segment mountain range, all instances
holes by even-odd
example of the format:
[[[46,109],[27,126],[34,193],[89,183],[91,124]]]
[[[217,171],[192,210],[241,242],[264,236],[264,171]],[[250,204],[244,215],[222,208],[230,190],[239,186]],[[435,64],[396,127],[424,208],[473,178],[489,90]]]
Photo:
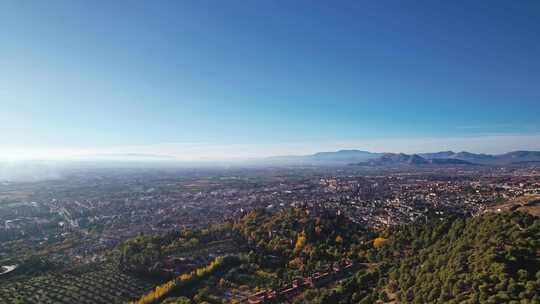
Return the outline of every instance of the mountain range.
[[[507,153],[494,155],[490,154],[478,154],[464,151],[460,152],[446,151],[431,153],[405,154],[403,153],[377,153],[359,150],[340,150],[333,152],[319,152],[311,155],[295,156],[281,156],[268,158],[267,161],[271,163],[309,165],[307,164],[320,165],[340,165],[351,164],[375,166],[394,165],[502,165],[540,162],[540,151],[515,151]]]
[[[495,155],[487,154],[477,154],[463,151],[457,153],[450,151],[444,152],[419,154],[423,157],[427,159],[455,159],[467,161],[472,163],[485,164],[507,164],[531,162],[540,162],[540,151],[515,151],[502,154]]]

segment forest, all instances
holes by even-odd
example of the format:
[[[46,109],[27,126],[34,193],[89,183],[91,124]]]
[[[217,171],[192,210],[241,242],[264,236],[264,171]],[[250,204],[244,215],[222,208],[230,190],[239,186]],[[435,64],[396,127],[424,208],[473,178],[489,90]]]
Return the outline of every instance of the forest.
[[[202,246],[225,236],[238,245],[236,264],[220,272],[214,272],[190,287],[190,292],[176,292],[172,294],[186,296],[182,301],[197,303],[228,303],[242,300],[220,297],[232,290],[246,288],[246,282],[252,293],[262,290],[277,290],[293,281],[326,271],[343,260],[356,264],[354,272],[321,286],[302,288],[288,300],[295,303],[539,303],[540,273],[540,220],[528,214],[519,212],[492,214],[469,218],[451,217],[430,219],[426,222],[389,228],[383,231],[368,231],[340,215],[326,212],[316,213],[302,209],[292,209],[272,214],[262,210],[250,212],[239,220],[202,231],[191,231],[175,238],[170,236],[133,240],[125,244],[123,259],[127,259],[126,252],[132,252],[134,246],[140,249],[138,253],[151,259],[176,246],[183,248]],[[197,288],[207,295],[195,297]],[[219,282],[218,287],[213,287],[212,282]],[[137,257],[145,264],[144,258]],[[262,273],[266,279],[259,278]]]

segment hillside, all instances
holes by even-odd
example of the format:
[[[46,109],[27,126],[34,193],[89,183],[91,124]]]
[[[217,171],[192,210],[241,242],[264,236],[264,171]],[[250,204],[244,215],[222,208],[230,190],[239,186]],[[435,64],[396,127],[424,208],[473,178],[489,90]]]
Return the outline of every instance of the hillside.
[[[21,299],[20,303],[71,303],[74,298],[84,303],[120,303],[138,298],[137,303],[241,303],[251,299],[260,303],[460,303],[539,303],[540,273],[540,219],[529,214],[518,212],[487,213],[474,218],[436,217],[417,223],[389,228],[384,231],[369,230],[341,215],[325,210],[312,210],[293,208],[273,213],[263,210],[252,211],[237,220],[203,229],[185,230],[160,236],[139,236],[122,244],[110,255],[116,262],[85,267],[76,270],[48,272],[31,279],[12,277],[10,281],[0,282],[0,292],[6,299]],[[51,286],[37,294],[31,293],[39,285]],[[14,286],[24,286],[25,290],[14,293]]]
[[[301,209],[291,209],[275,213],[254,210],[224,230],[212,230],[222,235],[226,229],[238,243],[246,246],[240,250],[240,259],[221,271],[209,273],[208,276],[190,283],[189,288],[175,287],[157,300],[143,301],[139,303],[157,303],[171,297],[183,296],[186,303],[200,303],[202,298],[211,303],[222,303],[223,295],[236,294],[233,298],[240,302],[250,297],[272,304],[274,300],[298,303],[509,303],[538,303],[537,290],[540,286],[540,219],[521,212],[489,214],[472,218],[434,218],[426,223],[395,227],[383,232],[368,231],[341,216],[326,212],[317,214]],[[323,280],[317,278],[321,273],[330,271],[344,261],[352,266],[349,271],[333,275]],[[188,286],[178,281],[173,286]],[[295,285],[293,279],[304,283]],[[145,297],[152,299],[152,292]],[[171,247],[164,242],[164,248]],[[255,293],[262,289],[267,291]]]
[[[540,219],[521,213],[482,216],[465,220],[459,219],[437,225],[431,229],[431,235],[425,230],[410,236],[413,240],[411,250],[416,253],[400,261],[389,274],[389,285],[397,293],[399,301],[405,303],[510,303],[527,299],[532,301],[520,303],[538,303],[539,298],[537,292],[540,285]],[[441,230],[445,231],[436,238],[432,237]]]
[[[124,265],[128,261],[142,265],[160,264],[158,256],[162,256],[164,261],[176,259],[186,251],[191,259],[206,258],[207,254],[214,256],[218,251],[205,251],[216,237],[232,236],[230,241],[236,249],[225,254],[226,259],[216,258],[178,275],[143,295],[137,303],[143,304],[156,303],[179,296],[187,298],[196,303],[204,301],[212,303],[223,303],[225,297],[234,303],[244,301],[261,289],[274,290],[281,300],[292,300],[300,291],[310,288],[290,287],[300,280],[306,280],[318,273],[326,273],[339,265],[349,265],[349,271],[339,271],[339,276],[328,276],[326,280],[319,279],[321,286],[353,274],[353,261],[357,263],[366,262],[365,254],[371,246],[369,242],[376,236],[373,232],[369,232],[340,215],[325,211],[315,214],[303,209],[290,209],[271,214],[263,210],[252,211],[232,225],[227,224],[215,229],[178,234],[160,238],[140,238],[124,243],[122,251],[122,258]],[[293,288],[294,293],[281,293],[280,290],[285,290]],[[131,267],[132,271],[140,272],[137,267]],[[193,243],[193,237],[200,241]],[[151,269],[148,274],[157,272]]]
[[[336,288],[338,303],[371,303],[377,302],[408,303],[539,303],[540,273],[540,220],[530,215],[518,212],[486,215],[467,219],[448,219],[424,225],[413,225],[397,228],[386,232],[388,239],[384,246],[374,254],[373,260],[377,260],[382,265],[377,272],[378,283],[362,284],[357,279],[346,282]],[[372,294],[358,302],[354,295],[368,288],[373,288]],[[316,303],[326,303],[322,299]]]

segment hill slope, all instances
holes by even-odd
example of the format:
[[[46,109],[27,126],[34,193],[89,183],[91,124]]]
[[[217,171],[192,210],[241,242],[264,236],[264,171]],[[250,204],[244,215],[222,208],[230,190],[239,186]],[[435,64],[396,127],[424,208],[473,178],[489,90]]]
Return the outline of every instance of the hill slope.
[[[540,219],[521,213],[489,215],[465,220],[460,219],[437,225],[428,230],[417,231],[409,235],[413,240],[411,249],[416,253],[400,262],[390,274],[390,283],[397,293],[401,303],[511,303],[518,300],[531,299],[530,303],[536,303],[540,300],[537,291],[540,284]]]
[[[539,303],[540,273],[540,219],[524,213],[515,213],[491,214],[473,218],[436,220],[426,225],[410,225],[396,228],[386,232],[387,242],[378,250],[374,249],[370,255],[372,260],[379,262],[379,268],[370,274],[371,280],[366,280],[366,273],[344,282],[333,290],[325,293],[313,303],[326,303],[331,299],[337,303]],[[372,290],[367,296],[365,290]]]
[[[328,284],[302,287],[289,296],[282,296],[281,300],[294,303],[510,303],[539,303],[540,273],[540,219],[521,212],[491,214],[470,218],[434,218],[426,224],[419,223],[391,228],[384,232],[367,231],[343,217],[326,213],[314,215],[307,210],[292,209],[275,213],[254,211],[234,223],[230,231],[237,236],[240,243],[247,245],[246,257],[241,266],[235,266],[226,274],[199,281],[197,290],[179,293],[193,297],[193,303],[199,303],[193,295],[202,294],[210,289],[215,300],[227,293],[227,288],[210,287],[223,277],[224,286],[249,285],[253,293],[262,288],[278,288],[290,284],[291,280],[305,277],[332,266],[337,262],[349,259],[357,266],[352,274],[331,280]]]

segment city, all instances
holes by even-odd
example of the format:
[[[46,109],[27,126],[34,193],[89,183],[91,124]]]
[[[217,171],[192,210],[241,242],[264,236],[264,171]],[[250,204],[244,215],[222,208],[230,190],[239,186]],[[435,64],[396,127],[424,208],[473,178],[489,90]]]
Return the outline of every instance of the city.
[[[244,0],[210,1],[0,0],[0,304],[540,304],[540,9],[540,1],[374,1]]]
[[[270,214],[279,214],[291,209],[305,211],[311,217],[333,214],[374,233],[413,223],[426,223],[432,219],[453,216],[464,218],[481,216],[485,214],[520,210],[538,216],[540,212],[540,166],[534,164],[505,166],[363,167],[349,165],[338,167],[282,167],[220,168],[199,170],[187,169],[95,169],[82,173],[74,172],[59,180],[35,182],[4,182],[1,186],[2,198],[0,206],[2,247],[0,258],[4,265],[3,276],[16,275],[18,266],[27,264],[37,257],[42,257],[57,269],[81,268],[85,265],[107,265],[111,263],[111,254],[128,241],[141,237],[158,237],[179,231],[196,231],[217,225],[236,222],[251,213],[261,210]],[[171,278],[204,266],[217,257],[252,250],[235,244],[232,232],[227,232],[223,237],[206,241],[185,239],[175,254],[161,255],[153,269],[159,278]],[[227,291],[225,298],[240,301],[252,299],[250,303],[272,302],[278,296],[261,293],[257,302],[250,293],[257,294],[256,290],[244,289],[240,291]],[[345,263],[352,269],[369,261],[347,259]],[[310,287],[322,279],[304,278]],[[301,291],[293,289],[290,299]],[[197,256],[191,252],[197,247]],[[262,254],[271,259],[268,252]]]

